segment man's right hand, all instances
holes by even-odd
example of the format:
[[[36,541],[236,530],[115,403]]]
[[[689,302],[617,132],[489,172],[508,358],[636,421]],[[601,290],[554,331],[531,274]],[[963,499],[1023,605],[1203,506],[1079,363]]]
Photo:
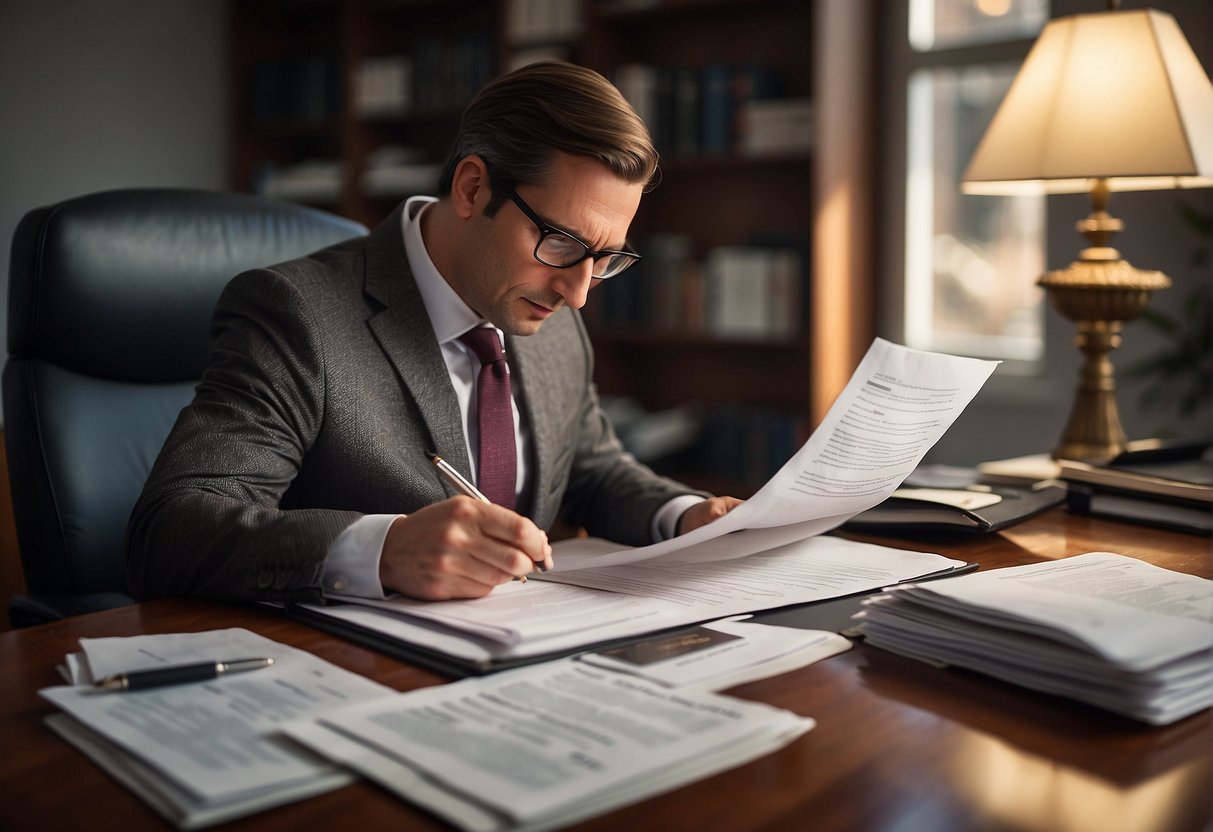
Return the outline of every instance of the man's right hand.
[[[497,585],[534,571],[538,562],[551,566],[551,547],[545,533],[529,519],[501,506],[458,496],[426,507],[412,514],[396,519],[389,528],[380,563],[380,577],[383,587],[420,600],[441,600],[484,597]]]

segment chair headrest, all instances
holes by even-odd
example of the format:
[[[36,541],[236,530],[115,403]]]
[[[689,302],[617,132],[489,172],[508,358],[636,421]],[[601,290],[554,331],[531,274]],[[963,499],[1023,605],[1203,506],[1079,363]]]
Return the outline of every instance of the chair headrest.
[[[207,360],[208,331],[212,310],[225,284],[240,271],[283,261],[367,232],[361,224],[316,209],[239,194],[185,189],[130,189],[94,193],[29,212],[14,233],[10,267],[8,346],[10,357],[39,357],[79,373],[122,381],[165,382],[199,378]]]

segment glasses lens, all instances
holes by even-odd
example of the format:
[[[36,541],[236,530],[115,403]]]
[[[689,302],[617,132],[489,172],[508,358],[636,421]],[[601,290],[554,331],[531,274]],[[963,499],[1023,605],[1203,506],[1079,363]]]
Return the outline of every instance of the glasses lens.
[[[558,231],[552,231],[542,239],[536,249],[535,254],[540,261],[552,266],[562,267],[570,265],[585,257],[587,249],[580,241]]]
[[[595,262],[591,273],[594,278],[603,279],[617,275],[635,263],[638,258],[633,255],[625,253],[616,253],[601,258]]]

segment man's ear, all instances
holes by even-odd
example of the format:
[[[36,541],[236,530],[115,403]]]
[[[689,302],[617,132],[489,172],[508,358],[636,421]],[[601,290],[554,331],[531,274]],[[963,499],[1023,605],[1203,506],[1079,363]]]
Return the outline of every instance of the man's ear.
[[[486,164],[480,156],[474,154],[465,157],[457,163],[452,180],[451,200],[457,215],[463,219],[469,219],[477,213],[483,212],[491,196],[491,188]]]

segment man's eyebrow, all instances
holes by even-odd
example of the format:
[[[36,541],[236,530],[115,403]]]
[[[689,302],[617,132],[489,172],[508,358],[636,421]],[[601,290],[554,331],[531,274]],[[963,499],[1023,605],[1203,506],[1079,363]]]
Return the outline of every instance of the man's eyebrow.
[[[625,250],[628,246],[628,241],[626,237],[620,243],[609,243],[601,249],[595,249],[586,242],[587,236],[564,225],[550,221],[550,220],[536,209],[536,214],[548,225],[574,238],[593,251],[601,251],[605,250],[618,251]]]

